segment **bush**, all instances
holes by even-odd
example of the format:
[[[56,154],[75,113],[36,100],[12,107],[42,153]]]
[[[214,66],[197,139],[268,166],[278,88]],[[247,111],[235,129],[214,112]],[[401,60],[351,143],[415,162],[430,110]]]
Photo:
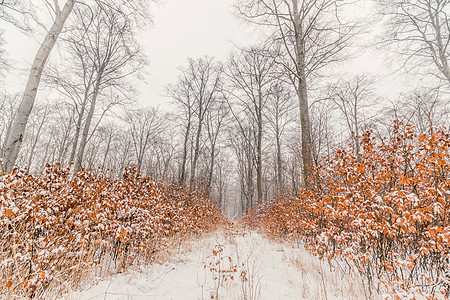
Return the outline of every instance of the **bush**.
[[[246,219],[257,224],[269,234],[293,240],[301,240],[314,254],[331,259],[335,257],[352,262],[365,277],[369,286],[374,287],[374,282],[384,283],[385,287],[395,291],[416,289],[418,293],[428,297],[449,296],[450,282],[449,256],[450,252],[450,137],[443,131],[439,130],[418,136],[412,126],[397,122],[391,139],[376,139],[369,130],[360,140],[362,151],[358,156],[351,150],[339,149],[334,157],[315,170],[316,186],[310,190],[295,191],[298,196],[282,195],[279,200],[267,203]]]
[[[75,177],[69,175],[69,169],[61,169],[57,166],[48,166],[43,175],[36,177],[28,174],[24,171],[16,170],[0,177],[0,262],[0,292],[4,295],[13,295],[21,297],[42,297],[49,288],[60,292],[64,290],[63,283],[69,282],[75,285],[83,280],[88,271],[96,270],[98,274],[104,275],[110,272],[119,272],[135,262],[149,262],[157,251],[162,250],[172,236],[199,233],[213,229],[224,221],[217,207],[212,203],[199,191],[189,193],[188,189],[173,186],[160,182],[155,182],[140,176],[136,169],[127,169],[122,180],[117,180],[96,172],[81,172]]]

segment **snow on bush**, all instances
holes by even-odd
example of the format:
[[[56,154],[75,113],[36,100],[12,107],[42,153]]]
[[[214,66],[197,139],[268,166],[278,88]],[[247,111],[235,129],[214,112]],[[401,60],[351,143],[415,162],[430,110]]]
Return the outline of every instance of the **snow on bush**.
[[[81,172],[76,176],[70,176],[69,169],[62,169],[57,166],[48,166],[42,176],[36,177],[19,170],[0,176],[0,295],[14,295],[20,297],[41,297],[47,289],[63,289],[62,283],[68,282],[75,284],[81,281],[88,270],[95,269],[98,274],[121,271],[135,262],[148,262],[156,251],[163,249],[168,240],[175,235],[198,233],[214,229],[220,223],[225,221],[216,206],[199,191],[189,192],[187,188],[173,186],[141,177],[136,169],[127,169],[121,180],[113,179],[97,172]]]
[[[450,136],[443,131],[437,130],[418,136],[414,127],[397,122],[391,139],[376,139],[369,130],[361,139],[361,152],[358,156],[353,152],[342,149],[336,152],[335,157],[315,170],[315,188],[284,195],[247,214],[245,222],[263,229],[271,235],[304,242],[309,249],[318,256],[330,259],[335,257],[353,263],[367,281],[369,287],[379,290],[380,286],[401,298],[411,292],[429,299],[450,296]]]

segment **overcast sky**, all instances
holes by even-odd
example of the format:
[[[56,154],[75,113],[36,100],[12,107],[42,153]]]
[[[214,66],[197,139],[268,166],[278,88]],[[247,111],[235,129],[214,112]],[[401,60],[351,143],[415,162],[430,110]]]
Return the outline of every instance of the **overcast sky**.
[[[141,34],[140,38],[151,65],[147,69],[146,82],[139,85],[140,95],[140,103],[145,106],[161,105],[169,100],[163,95],[164,85],[175,82],[178,72],[177,68],[186,64],[187,58],[208,55],[221,60],[226,58],[233,47],[233,42],[242,45],[249,43],[253,37],[253,29],[234,18],[232,6],[235,0],[161,0],[159,5],[154,5],[151,10],[154,24]],[[13,85],[16,92],[21,92],[28,74],[30,65],[39,46],[40,40],[44,37],[38,36],[31,38],[23,35],[10,26],[5,32],[4,38],[6,43],[5,47],[10,58],[14,60],[15,75],[5,79],[6,84]],[[20,72],[24,74],[20,78],[16,77]]]
[[[140,34],[140,38],[150,63],[147,69],[146,83],[141,83],[138,88],[140,92],[139,103],[144,106],[156,106],[166,107],[169,100],[164,95],[164,86],[175,82],[179,73],[177,68],[186,64],[187,58],[191,57],[195,58],[205,55],[212,56],[220,60],[225,60],[236,43],[241,46],[250,44],[256,40],[256,32],[253,27],[236,19],[233,14],[233,4],[236,0],[162,0],[159,5],[152,6],[153,25]],[[14,69],[5,80],[9,87],[14,86],[13,90],[22,93],[31,63],[43,37],[38,35],[33,38],[26,37],[13,28],[8,28],[5,33],[6,49],[10,58],[14,60]],[[346,66],[349,72],[358,72],[381,73],[385,68],[383,58],[377,57],[372,53],[367,53]],[[380,83],[379,90],[386,95],[394,95],[399,88],[399,82],[389,78]],[[45,97],[45,92],[41,91],[38,97]],[[51,55],[58,55],[57,49]],[[23,73],[19,78],[18,73]]]
[[[249,43],[253,37],[251,27],[235,19],[233,15],[232,6],[235,0],[166,0],[153,9],[154,26],[150,29],[148,33],[143,35],[143,40],[150,62],[149,73],[146,84],[142,91],[141,102],[151,104],[162,103],[165,99],[162,94],[164,86],[169,83],[174,83],[178,74],[177,68],[186,64],[187,58],[194,58],[206,55],[222,60],[226,58],[232,49],[234,43],[241,45]]]

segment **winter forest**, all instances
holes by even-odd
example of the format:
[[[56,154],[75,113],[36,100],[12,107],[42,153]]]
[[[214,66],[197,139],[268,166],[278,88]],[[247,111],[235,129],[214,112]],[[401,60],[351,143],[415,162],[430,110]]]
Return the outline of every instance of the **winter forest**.
[[[450,291],[450,0],[234,0],[221,3],[228,11],[195,19],[203,27],[224,14],[238,29],[221,56],[201,51],[173,69],[172,79],[158,87],[158,102],[145,91],[154,83],[147,78],[165,78],[154,65],[164,58],[149,54],[145,33],[158,30],[158,11],[172,1],[129,0],[125,1],[99,0],[0,0],[0,299],[449,299]],[[18,62],[18,55],[9,45],[13,39],[34,40],[33,57],[26,65]],[[166,53],[186,53],[190,46],[170,42],[182,37],[170,35],[161,47]],[[174,12],[172,32],[188,35]],[[203,41],[228,40],[217,31],[214,37],[204,37]]]

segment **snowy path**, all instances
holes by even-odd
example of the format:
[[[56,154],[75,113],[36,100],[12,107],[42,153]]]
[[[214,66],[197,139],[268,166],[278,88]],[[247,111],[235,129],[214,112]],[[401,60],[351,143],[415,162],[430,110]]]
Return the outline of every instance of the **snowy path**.
[[[236,235],[226,235],[221,232],[216,232],[200,240],[187,242],[172,251],[170,259],[163,263],[156,263],[149,266],[141,267],[139,271],[134,271],[114,276],[80,292],[73,293],[67,299],[83,300],[88,299],[172,299],[176,300],[215,299],[246,299],[250,300],[263,299],[271,300],[282,299],[366,299],[364,293],[359,285],[360,281],[336,270],[332,273],[328,264],[317,259],[301,248],[294,248],[284,244],[272,242],[253,232]]]

